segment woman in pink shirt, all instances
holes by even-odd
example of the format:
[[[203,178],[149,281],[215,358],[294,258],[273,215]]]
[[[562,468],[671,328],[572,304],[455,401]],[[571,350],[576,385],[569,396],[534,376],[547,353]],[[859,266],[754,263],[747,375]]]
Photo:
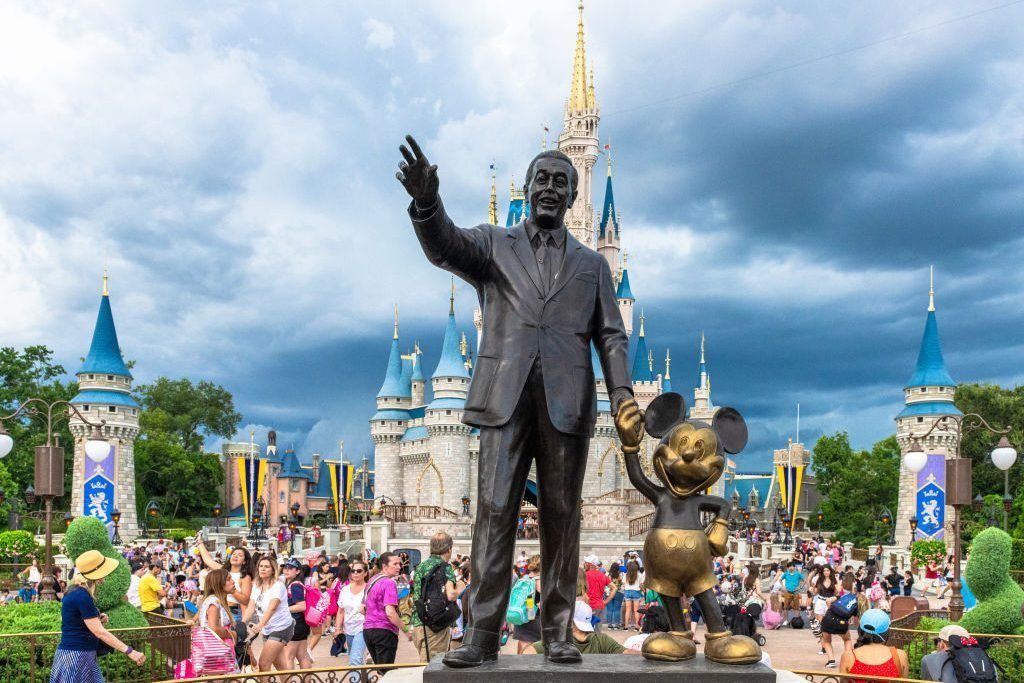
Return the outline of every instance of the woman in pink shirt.
[[[398,611],[398,593],[395,579],[402,570],[402,559],[396,554],[385,552],[378,559],[380,572],[369,581],[364,596],[365,618],[363,628],[363,634],[367,649],[375,664],[393,664],[397,650],[399,632],[405,629]],[[405,632],[406,637],[411,640],[411,633]]]

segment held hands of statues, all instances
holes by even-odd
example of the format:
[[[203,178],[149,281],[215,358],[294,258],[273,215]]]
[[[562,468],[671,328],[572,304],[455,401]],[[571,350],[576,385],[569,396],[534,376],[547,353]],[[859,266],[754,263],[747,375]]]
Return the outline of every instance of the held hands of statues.
[[[615,416],[615,424],[622,446],[622,453],[627,454],[635,454],[639,452],[639,447],[644,433],[643,414],[634,398],[630,397],[622,401]]]
[[[396,177],[408,193],[420,207],[428,206],[434,203],[438,193],[439,181],[437,174],[437,166],[430,164],[416,141],[411,135],[407,135],[408,148],[404,145],[400,145],[399,149],[404,159],[400,164]]]

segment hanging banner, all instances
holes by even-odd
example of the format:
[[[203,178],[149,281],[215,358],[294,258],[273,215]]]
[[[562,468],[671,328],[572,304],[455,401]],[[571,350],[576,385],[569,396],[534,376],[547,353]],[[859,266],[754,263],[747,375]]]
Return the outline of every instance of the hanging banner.
[[[237,458],[236,462],[242,499],[242,504],[247,524],[252,514],[252,503],[262,498],[267,468],[267,461],[263,459]]]
[[[945,516],[945,456],[941,454],[928,454],[926,465],[917,476],[917,486],[915,500],[915,514],[917,518],[917,528],[916,533],[917,539],[932,540],[944,540]]]
[[[805,466],[792,466],[778,465],[777,470],[777,477],[781,502],[790,515],[790,529],[792,529],[796,520],[802,487]]]
[[[107,456],[101,462],[95,462],[83,455],[86,465],[83,501],[83,515],[95,517],[105,524],[112,534],[113,524],[111,515],[115,505],[115,466],[116,460],[115,447],[111,445]]]
[[[351,496],[353,481],[354,466],[349,464],[342,464],[328,463],[331,480],[332,495],[338,524],[345,523],[347,518],[347,510],[345,505]]]

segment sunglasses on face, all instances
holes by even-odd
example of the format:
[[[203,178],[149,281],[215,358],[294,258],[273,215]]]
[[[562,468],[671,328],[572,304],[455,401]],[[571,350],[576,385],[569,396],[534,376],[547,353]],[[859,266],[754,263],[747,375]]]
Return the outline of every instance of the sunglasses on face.
[[[354,569],[349,573],[356,574],[361,574],[365,572],[365,570],[363,569]]]

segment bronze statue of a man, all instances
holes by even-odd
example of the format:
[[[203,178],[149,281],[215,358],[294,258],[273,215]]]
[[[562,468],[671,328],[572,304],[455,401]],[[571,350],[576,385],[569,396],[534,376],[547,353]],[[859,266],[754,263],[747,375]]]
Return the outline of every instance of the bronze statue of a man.
[[[642,414],[633,398],[628,367],[628,340],[615,296],[611,272],[604,258],[575,239],[564,226],[564,215],[577,197],[577,173],[569,158],[557,150],[542,152],[531,163],[525,176],[531,216],[509,229],[484,224],[467,230],[456,227],[445,211],[438,193],[437,167],[430,164],[414,139],[408,135],[397,177],[413,200],[408,210],[417,236],[429,261],[474,285],[482,305],[484,329],[462,421],[481,430],[476,519],[472,546],[471,625],[462,647],[445,654],[444,663],[453,667],[472,667],[497,658],[500,631],[508,604],[517,519],[531,463],[536,461],[542,571],[540,614],[546,658],[555,663],[576,663],[582,659],[570,636],[579,560],[580,506],[589,443],[596,421],[596,394],[590,347],[593,342],[602,365],[620,438],[626,446],[638,445],[643,433]]]

